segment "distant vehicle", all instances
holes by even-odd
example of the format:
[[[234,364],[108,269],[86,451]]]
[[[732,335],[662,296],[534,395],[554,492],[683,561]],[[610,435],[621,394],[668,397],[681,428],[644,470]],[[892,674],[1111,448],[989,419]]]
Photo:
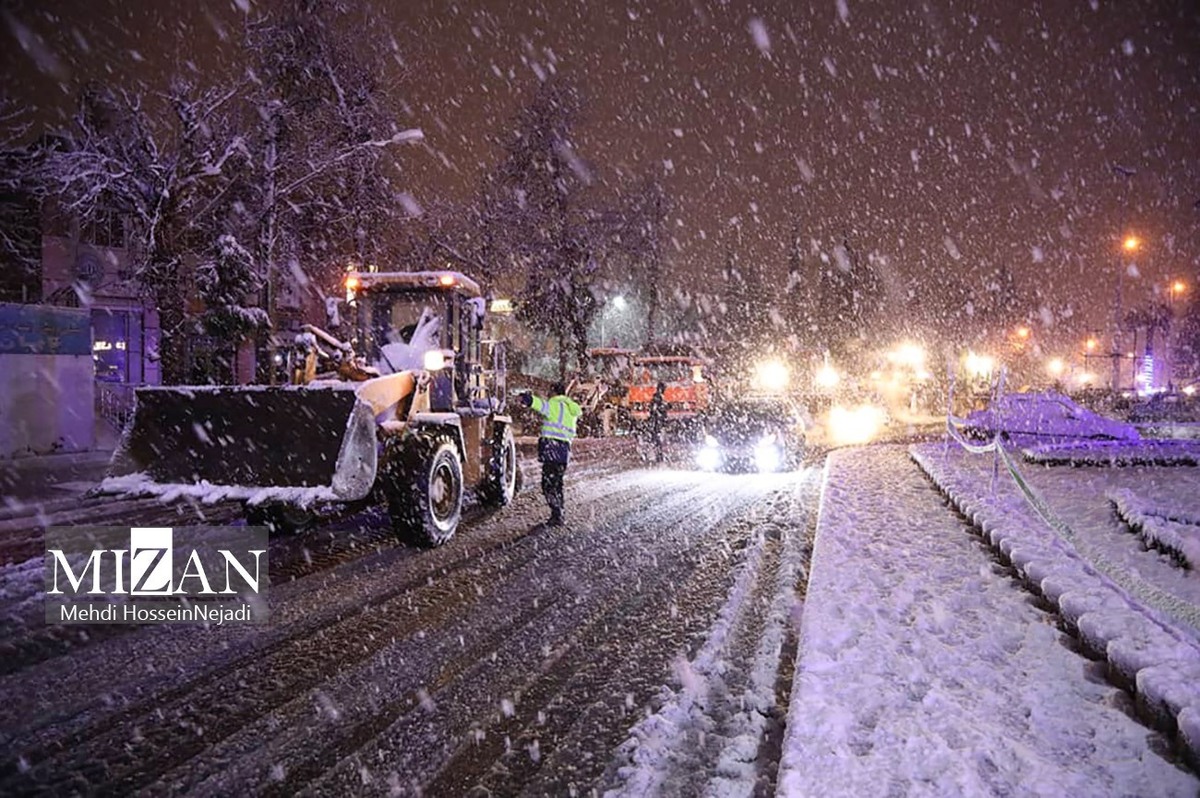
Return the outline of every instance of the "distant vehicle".
[[[972,412],[967,416],[965,428],[968,433],[977,438],[990,437],[997,433],[1012,435],[1068,439],[1138,440],[1140,436],[1136,428],[1130,424],[1102,416],[1081,406],[1065,396],[1052,392],[1008,394],[998,399],[985,409]]]
[[[574,379],[568,387],[568,394],[579,403],[584,414],[580,420],[581,431],[591,435],[607,436],[617,431],[620,413],[625,408],[631,364],[637,353],[633,350],[608,347],[588,349],[586,371]]]
[[[726,403],[708,413],[701,419],[703,435],[696,453],[696,464],[705,470],[773,472],[791,470],[798,465],[805,446],[805,427],[804,416],[799,406],[786,398],[778,397]]]
[[[660,381],[665,385],[664,395],[668,422],[686,421],[706,412],[709,408],[710,390],[705,374],[706,364],[704,360],[689,356],[640,356],[633,361],[632,379],[627,391],[625,406],[635,421],[643,422],[649,419],[650,405]]]

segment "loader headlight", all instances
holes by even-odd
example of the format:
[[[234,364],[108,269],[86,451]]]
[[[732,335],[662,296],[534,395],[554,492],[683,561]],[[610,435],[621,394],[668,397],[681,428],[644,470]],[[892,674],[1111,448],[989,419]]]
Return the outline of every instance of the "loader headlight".
[[[442,369],[446,366],[447,360],[445,353],[441,350],[429,350],[424,353],[423,360],[423,368],[428,371],[437,371]]]
[[[770,434],[760,439],[756,446],[754,454],[756,467],[759,472],[773,472],[779,469],[782,459],[774,434]]]

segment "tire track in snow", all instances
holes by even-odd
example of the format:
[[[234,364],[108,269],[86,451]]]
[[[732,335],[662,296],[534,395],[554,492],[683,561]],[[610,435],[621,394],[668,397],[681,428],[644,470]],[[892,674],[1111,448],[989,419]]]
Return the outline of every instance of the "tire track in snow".
[[[427,645],[420,663],[407,662],[404,674],[397,675],[385,666],[376,672],[350,675],[350,684],[376,683],[385,695],[406,697],[400,706],[387,707],[335,745],[323,740],[324,751],[307,751],[302,765],[287,764],[274,793],[289,793],[329,768],[330,773],[310,789],[332,794],[364,790],[362,773],[376,771],[382,766],[421,785],[435,774],[443,761],[463,746],[474,728],[486,727],[504,699],[520,695],[531,658],[558,657],[561,645],[556,636],[573,634],[607,597],[628,589],[627,580],[606,573],[595,565],[598,553],[608,561],[607,546],[628,544],[631,522],[645,528],[664,525],[676,531],[684,520],[722,502],[700,485],[670,501],[657,494],[642,505],[626,506],[621,514],[589,530],[556,534],[543,541],[543,556],[516,573],[485,604],[491,610],[478,617],[464,616]],[[658,580],[656,554],[645,554],[620,566],[637,565],[646,581]],[[524,604],[540,606],[547,611],[516,618],[506,617],[504,607]],[[662,545],[677,543],[671,538],[662,538]],[[455,639],[474,641],[467,648]],[[554,571],[543,574],[547,560]],[[538,590],[531,597],[530,583]]]
[[[481,744],[459,752],[458,760],[445,768],[438,780],[427,786],[435,794],[515,794],[576,795],[598,785],[617,744],[628,735],[628,726],[655,695],[671,666],[673,652],[684,652],[699,646],[734,578],[727,558],[714,548],[701,548],[702,557],[680,576],[672,576],[660,583],[675,605],[650,595],[612,609],[583,630],[571,650],[533,679],[509,719],[501,718],[488,728]],[[706,541],[729,540],[742,556],[755,556],[749,548],[755,525],[746,518],[770,490],[757,488],[742,491],[739,507],[727,509],[706,534]],[[606,624],[624,629],[618,637],[605,628]]]
[[[663,795],[692,795],[749,796],[772,786],[778,764],[778,747],[763,742],[779,733],[780,714],[787,709],[776,705],[782,655],[798,597],[806,578],[820,474],[811,468],[793,490],[776,493],[755,507],[747,520],[754,528],[754,551],[744,564],[715,624],[709,629],[703,646],[690,661],[676,663],[678,689],[663,688],[660,709],[637,724],[605,775],[606,796]]]
[[[513,545],[532,530],[519,514],[506,512],[499,517],[480,514],[468,521],[460,538],[436,551],[413,550],[395,541],[383,515],[367,513],[347,523],[368,524],[366,537],[376,534],[369,524],[382,525],[389,544],[374,549],[356,548],[352,542],[337,560],[346,562],[337,578],[349,580],[332,598],[319,583],[320,601],[306,601],[310,583],[302,581],[272,588],[273,620],[267,630],[228,627],[224,632],[234,638],[232,648],[244,649],[236,655],[221,650],[207,660],[195,663],[197,645],[203,653],[206,630],[178,627],[97,627],[84,630],[63,626],[44,626],[39,604],[35,634],[15,640],[28,647],[46,646],[51,656],[85,646],[68,663],[51,671],[43,667],[11,676],[6,688],[17,695],[55,695],[54,707],[0,702],[0,729],[11,730],[0,735],[0,741],[20,739],[29,750],[44,744],[57,745],[71,729],[50,728],[77,718],[87,723],[98,708],[96,698],[121,692],[112,682],[109,662],[122,661],[142,670],[142,678],[131,685],[132,694],[112,702],[134,710],[142,695],[153,695],[155,703],[189,689],[188,681],[195,685],[251,664],[271,650],[299,637],[315,634],[370,605],[420,586],[447,573],[468,567],[492,551]],[[416,573],[392,583],[379,579],[379,570],[412,567]],[[592,472],[601,488],[611,489],[623,479],[622,475]],[[474,531],[498,519],[500,528],[478,536]],[[312,540],[301,536],[282,538],[286,546]],[[86,696],[73,706],[64,695],[73,692]],[[174,664],[177,658],[193,665],[185,674]],[[60,650],[52,650],[55,635],[65,640]],[[523,495],[519,502],[526,507],[538,501]],[[358,533],[339,530],[349,538]]]
[[[480,600],[468,587],[473,580],[502,583],[505,573],[539,556],[538,546],[522,543],[531,530],[519,515],[490,533],[483,545],[458,545],[406,556],[392,566],[414,571],[391,582],[372,572],[374,593],[368,596],[350,595],[350,602],[323,613],[314,622],[293,624],[268,644],[222,662],[202,675],[147,694],[114,714],[88,707],[77,715],[84,725],[66,736],[40,735],[39,748],[27,747],[22,756],[28,780],[61,783],[58,773],[70,780],[78,774],[118,784],[124,790],[135,789],[213,743],[239,731],[241,727],[356,662],[366,658],[393,639],[427,634],[463,608],[464,600]],[[237,642],[248,643],[256,631],[231,628],[227,631]],[[599,481],[602,488],[611,488],[628,480],[620,474]],[[160,627],[147,636],[169,638],[172,630]],[[596,494],[588,503],[603,511],[604,497]],[[654,500],[650,490],[642,489],[647,510]],[[136,730],[134,741],[126,740],[130,727]],[[361,611],[364,600],[372,607],[370,612]],[[135,649],[146,640],[130,641]],[[303,580],[293,584],[298,591]]]

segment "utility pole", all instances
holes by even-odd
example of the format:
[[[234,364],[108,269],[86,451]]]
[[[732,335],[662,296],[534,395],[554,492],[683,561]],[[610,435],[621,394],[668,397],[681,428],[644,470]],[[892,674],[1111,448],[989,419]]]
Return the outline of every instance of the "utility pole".
[[[1115,297],[1111,339],[1112,345],[1112,389],[1114,393],[1119,393],[1121,389],[1120,377],[1121,343],[1121,322],[1123,299],[1123,285],[1126,266],[1124,259],[1124,243],[1125,229],[1128,223],[1128,212],[1129,190],[1136,170],[1116,164],[1111,168],[1118,178],[1124,178],[1125,191],[1122,206],[1121,240],[1123,244],[1118,247],[1118,278]]]

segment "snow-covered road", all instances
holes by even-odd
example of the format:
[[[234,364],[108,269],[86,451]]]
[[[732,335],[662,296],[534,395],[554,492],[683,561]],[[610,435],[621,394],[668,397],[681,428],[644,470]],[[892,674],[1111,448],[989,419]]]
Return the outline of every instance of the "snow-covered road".
[[[497,514],[471,508],[456,538],[437,550],[399,546],[377,510],[330,520],[314,531],[271,539],[272,622],[266,627],[55,627],[42,621],[40,560],[10,561],[0,569],[0,745],[8,754],[0,771],[0,793],[291,794],[718,796],[796,795],[1091,794],[1192,795],[1200,783],[1171,750],[1172,741],[1139,722],[1133,696],[1107,682],[1103,664],[1087,657],[1056,615],[949,505],[900,445],[835,452],[827,466],[785,475],[710,475],[673,467],[649,468],[617,449],[581,457],[569,474],[567,528],[541,526],[547,510],[534,489]],[[42,518],[8,519],[14,553],[39,541],[33,527],[101,514],[112,524],[154,518],[164,523],[229,522],[238,507],[117,503],[58,508]],[[962,464],[952,475],[977,488],[981,475]],[[527,462],[527,485],[537,485],[536,464]]]
[[[597,463],[576,468],[569,476],[569,525],[563,529],[543,528],[544,505],[532,490],[498,515],[473,514],[450,544],[428,552],[394,544],[379,514],[347,517],[300,537],[272,542],[272,622],[267,628],[111,627],[103,631],[39,626],[28,613],[34,595],[19,588],[22,562],[7,567],[4,645],[12,652],[0,700],[0,743],[10,754],[0,775],[0,792],[136,791],[203,795],[373,792],[459,795],[481,787],[495,794],[627,790],[648,777],[697,786],[696,773],[717,774],[719,763],[746,788],[773,779],[773,756],[756,751],[768,730],[793,587],[806,557],[802,544],[818,487],[816,470],[772,477],[715,475]],[[671,724],[699,703],[719,725],[702,744],[681,729],[673,736],[647,732],[656,716]]]

